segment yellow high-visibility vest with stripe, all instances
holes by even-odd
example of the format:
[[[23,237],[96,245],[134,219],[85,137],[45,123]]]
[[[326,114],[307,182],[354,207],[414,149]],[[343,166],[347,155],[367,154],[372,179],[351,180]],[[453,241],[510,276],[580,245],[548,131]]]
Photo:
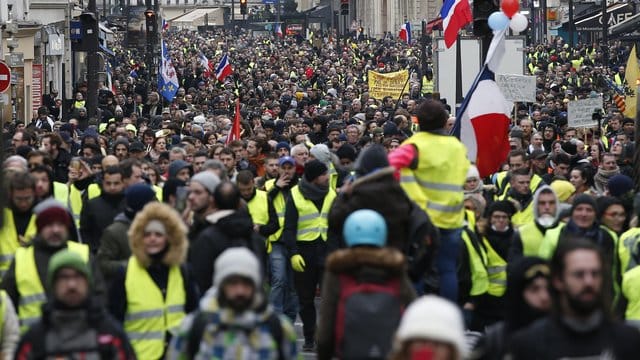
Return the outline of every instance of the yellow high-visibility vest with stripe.
[[[284,224],[286,204],[284,196],[281,190],[273,200],[273,205],[277,215],[278,219],[279,229],[273,234],[269,236],[267,240],[270,242],[278,241],[282,233],[283,228]],[[275,179],[269,179],[265,184],[265,188],[268,193],[271,189],[275,186]]]
[[[63,183],[59,182],[53,182],[53,194],[55,199],[66,207],[69,208],[69,189],[67,185]]]
[[[170,267],[169,272],[166,295],[163,295],[145,268],[132,255],[128,262],[125,278],[125,285],[127,300],[127,307],[124,324],[124,329],[130,341],[138,359],[158,359],[164,354],[166,333],[176,331],[185,316],[185,309],[186,295],[184,287],[184,281],[179,266]]]
[[[314,241],[320,236],[325,242],[327,238],[328,222],[328,215],[336,195],[335,191],[330,188],[325,196],[321,211],[319,211],[311,200],[304,198],[297,184],[291,191],[291,195],[294,203],[298,211],[298,215],[297,233],[296,237],[297,241]]]
[[[487,265],[488,281],[489,283],[487,292],[491,295],[497,297],[503,296],[506,290],[507,278],[507,274],[506,270],[507,266],[507,262],[493,249],[486,237],[483,237],[483,242],[487,252]]]
[[[330,188],[335,191],[337,190],[338,173],[333,164],[334,163],[329,163],[328,167],[329,181]]]
[[[70,209],[77,227],[79,227],[80,217],[82,209],[83,204],[82,197],[83,192],[81,190],[77,189],[75,185],[71,183],[69,190],[69,207]]]
[[[21,246],[16,228],[12,210],[8,208],[4,208],[4,216],[3,225],[0,231],[0,279],[4,276],[14,258],[16,250]],[[27,227],[23,236],[26,243],[28,243],[37,233],[36,221],[36,216],[32,215]]]
[[[625,319],[629,322],[640,325],[640,291],[637,290],[640,289],[640,266],[636,266],[636,267],[624,273],[622,283],[622,291],[628,302],[625,315]]]
[[[268,203],[267,192],[260,190],[256,190],[255,196],[247,203],[247,207],[250,215],[254,223],[260,225],[265,225],[269,222]]]
[[[5,316],[7,307],[6,305],[7,301],[11,301],[11,300],[5,290],[0,290],[0,339],[4,339],[4,332]]]
[[[522,209],[522,210],[515,213],[511,218],[511,222],[514,228],[518,228],[521,226],[534,220],[533,207],[533,201],[530,201],[526,208]]]
[[[402,168],[400,182],[407,195],[426,211],[432,221],[438,228],[447,229],[453,229],[462,227],[464,218],[463,197],[463,188],[470,163],[467,158],[467,151],[464,145],[454,137],[446,135],[439,135],[426,132],[419,132],[404,141],[402,145],[411,144],[417,148],[419,156],[417,167],[414,171],[408,168]]]
[[[540,246],[544,238],[544,234],[540,231],[538,227],[534,221],[528,223],[523,225],[517,229],[519,233],[522,244],[523,256],[538,256]]]
[[[487,265],[487,255],[484,250],[484,249],[480,244],[474,245],[468,232],[470,232],[469,228],[464,228],[462,234],[462,238],[469,254],[469,267],[471,274],[471,283],[470,296],[478,296],[487,292],[489,288],[489,276],[486,265]]]
[[[15,255],[15,272],[17,289],[20,296],[18,307],[18,316],[20,320],[20,329],[23,334],[34,324],[40,320],[41,314],[41,306],[47,300],[47,296],[38,273],[35,257],[34,247],[30,246],[26,248],[18,248]],[[84,261],[88,263],[89,259],[89,247],[85,244],[67,241],[67,249],[80,255]]]

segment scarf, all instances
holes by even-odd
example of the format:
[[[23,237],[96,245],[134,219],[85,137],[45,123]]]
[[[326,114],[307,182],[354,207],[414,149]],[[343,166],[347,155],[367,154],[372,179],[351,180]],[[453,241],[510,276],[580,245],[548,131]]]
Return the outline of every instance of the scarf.
[[[329,189],[329,185],[321,186],[308,182],[304,176],[299,180],[299,187],[302,194],[305,198],[310,200],[314,202],[321,201],[324,199]]]
[[[606,188],[609,179],[615,175],[620,173],[619,167],[615,167],[617,168],[613,170],[605,170],[600,167],[594,177],[595,187],[599,194],[603,194]]]

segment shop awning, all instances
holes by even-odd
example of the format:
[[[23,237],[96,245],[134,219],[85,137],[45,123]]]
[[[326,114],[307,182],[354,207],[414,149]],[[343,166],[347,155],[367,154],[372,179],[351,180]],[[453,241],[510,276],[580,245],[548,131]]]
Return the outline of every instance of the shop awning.
[[[609,34],[613,36],[632,33],[636,31],[640,30],[639,23],[640,25],[640,13],[637,14],[632,16],[633,17],[628,18],[624,21],[610,27],[609,30]]]
[[[169,20],[170,25],[182,28],[196,28],[199,26],[224,26],[224,10],[221,8],[199,8],[179,16],[173,19]]]
[[[608,7],[606,12],[609,25],[611,27],[633,16],[635,12],[633,4],[623,3],[621,4],[615,4]],[[603,30],[602,11],[598,10],[580,19],[577,19],[575,23],[575,29],[578,31],[585,31],[600,32]]]

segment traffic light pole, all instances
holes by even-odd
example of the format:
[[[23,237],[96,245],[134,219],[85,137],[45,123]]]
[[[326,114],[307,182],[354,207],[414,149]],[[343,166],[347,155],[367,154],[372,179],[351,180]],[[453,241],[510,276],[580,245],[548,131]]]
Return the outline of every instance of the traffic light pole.
[[[87,89],[86,108],[88,117],[93,118],[97,115],[98,95],[98,78],[97,80],[99,62],[98,55],[98,33],[99,29],[97,15],[96,0],[89,0],[88,7],[88,12],[82,15],[89,17],[91,21],[86,22],[91,25],[84,30],[86,31],[83,35],[83,42],[86,41],[87,47]]]

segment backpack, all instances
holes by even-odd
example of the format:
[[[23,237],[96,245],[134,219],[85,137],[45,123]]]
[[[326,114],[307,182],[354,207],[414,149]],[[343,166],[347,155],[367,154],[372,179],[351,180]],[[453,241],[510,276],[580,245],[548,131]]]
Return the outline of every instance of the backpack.
[[[353,276],[343,274],[339,276],[340,294],[338,301],[335,325],[335,340],[337,357],[343,359],[385,358],[390,351],[393,335],[399,323],[404,308],[400,296],[400,279],[395,277],[376,282],[364,280],[360,280]]]

